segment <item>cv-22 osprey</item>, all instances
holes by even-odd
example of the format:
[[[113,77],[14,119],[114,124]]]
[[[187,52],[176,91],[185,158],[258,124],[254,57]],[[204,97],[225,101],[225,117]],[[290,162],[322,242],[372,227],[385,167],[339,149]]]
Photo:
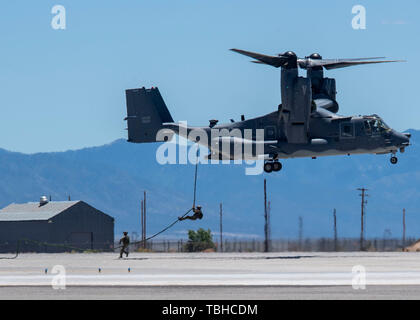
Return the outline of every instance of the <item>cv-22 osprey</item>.
[[[336,84],[335,79],[324,77],[323,68],[327,70],[359,65],[392,62],[397,60],[380,60],[384,57],[374,58],[344,59],[324,59],[316,53],[304,58],[298,58],[295,53],[290,51],[274,56],[235,49],[230,50],[253,58],[255,63],[269,65],[281,69],[281,103],[276,111],[259,117],[246,120],[243,115],[240,121],[219,125],[217,120],[211,120],[208,127],[191,127],[181,123],[175,123],[157,88],[147,89],[143,88],[126,90],[128,133],[128,141],[136,143],[164,141],[170,138],[175,133],[207,147],[211,150],[208,159],[251,159],[264,158],[264,171],[268,173],[281,170],[282,166],[278,159],[359,154],[391,154],[390,160],[393,165],[397,163],[396,151],[404,152],[409,143],[410,133],[400,133],[392,129],[376,114],[365,116],[341,116],[337,114],[339,106],[336,100]],[[222,144],[227,141],[233,146],[239,143],[249,147],[252,152],[245,152],[245,147],[238,153],[234,147],[223,149]],[[199,130],[205,132],[207,138],[201,139],[202,135],[191,135],[192,132]],[[220,136],[212,136],[211,131],[217,129],[225,134]],[[306,69],[306,77],[299,76],[298,68]],[[246,136],[246,130],[253,132],[250,136]],[[167,133],[159,136],[165,129]]]

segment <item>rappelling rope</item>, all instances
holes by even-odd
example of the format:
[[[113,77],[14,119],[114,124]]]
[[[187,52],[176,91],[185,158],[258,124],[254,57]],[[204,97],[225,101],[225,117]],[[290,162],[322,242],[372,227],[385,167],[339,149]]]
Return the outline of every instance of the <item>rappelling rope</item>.
[[[196,196],[196,192],[197,174],[198,168],[199,156],[198,158],[199,152],[199,146],[200,145],[196,144],[197,145],[196,158],[195,170],[194,183],[194,191],[193,204],[193,208],[195,208]]]
[[[143,240],[132,242],[128,245],[133,245],[142,243],[154,238],[160,234],[166,231],[172,227],[177,223],[182,220],[180,220],[180,218],[184,218],[187,214],[195,208],[196,196],[197,177],[198,173],[198,165],[199,161],[198,160],[199,150],[199,146],[197,143],[196,160],[195,168],[194,183],[194,190],[193,195],[194,193],[193,200],[193,207],[191,208],[186,212],[179,218],[178,218],[173,222],[169,225],[160,231],[149,237]],[[116,247],[114,248],[122,248],[123,246],[121,245]]]
[[[178,222],[181,220],[178,217],[176,220],[166,227],[160,231],[147,238],[146,239],[133,242],[130,242],[129,245],[133,245],[142,243],[154,238],[160,234],[166,231],[172,227]],[[181,218],[184,218],[192,209],[191,207],[187,212],[182,215]],[[116,247],[115,248],[115,249],[124,247],[121,245]]]
[[[100,252],[100,250],[89,249],[85,248],[81,248],[63,244],[57,244],[40,241],[33,240],[29,239],[19,239],[17,242],[17,246],[15,255],[11,257],[0,257],[0,260],[8,260],[15,259],[19,256],[20,252],[19,250],[22,242],[26,244],[27,242],[43,246],[54,247],[69,249],[76,251],[85,251],[96,252]]]
[[[19,247],[20,239],[17,243],[17,247],[15,256],[11,257],[0,257],[0,260],[7,260],[16,259],[18,257],[19,253]]]

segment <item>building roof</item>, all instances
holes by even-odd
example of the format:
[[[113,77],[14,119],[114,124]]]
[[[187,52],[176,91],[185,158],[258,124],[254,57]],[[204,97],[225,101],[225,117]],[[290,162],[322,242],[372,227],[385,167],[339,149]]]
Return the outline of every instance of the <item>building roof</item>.
[[[48,220],[71,207],[81,201],[52,201],[40,206],[40,202],[31,202],[20,204],[13,203],[4,208],[0,210],[0,221],[23,221],[44,220]]]

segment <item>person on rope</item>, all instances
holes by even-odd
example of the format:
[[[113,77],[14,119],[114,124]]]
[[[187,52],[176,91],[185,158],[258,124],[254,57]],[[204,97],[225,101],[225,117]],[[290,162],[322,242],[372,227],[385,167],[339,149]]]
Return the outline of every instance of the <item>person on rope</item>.
[[[123,244],[122,245],[120,252],[120,260],[123,256],[123,253],[125,253],[127,258],[129,254],[129,250],[128,247],[130,243],[130,239],[128,235],[128,232],[123,232],[124,236],[120,239],[119,244]]]
[[[193,207],[192,210],[194,214],[191,216],[179,217],[178,219],[181,221],[188,219],[191,220],[195,220],[200,219],[200,221],[203,217],[203,214],[201,208],[203,208],[199,205],[196,206],[198,207]]]

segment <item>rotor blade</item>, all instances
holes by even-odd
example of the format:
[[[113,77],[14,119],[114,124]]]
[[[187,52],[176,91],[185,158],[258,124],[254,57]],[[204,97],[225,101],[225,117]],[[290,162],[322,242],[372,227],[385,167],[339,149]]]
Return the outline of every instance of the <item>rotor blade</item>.
[[[346,59],[348,58],[339,59],[339,60],[354,61],[371,60],[384,59],[387,57],[369,57],[365,58],[352,58]],[[336,60],[338,59],[324,59],[327,60]]]
[[[349,61],[336,63],[325,65],[323,66],[328,70],[340,68],[358,65],[372,64],[385,63],[402,62],[406,62],[402,60],[382,60],[380,61]]]
[[[287,62],[287,58],[280,56],[271,56],[252,52],[236,49],[230,49],[230,50],[243,55],[253,58],[257,60],[261,63],[267,64],[273,66],[277,68],[282,66],[283,65]]]
[[[382,63],[403,62],[405,61],[401,60],[390,60],[368,61],[362,61],[362,59],[358,60],[332,59],[325,59],[317,60],[311,59],[310,64],[309,62],[309,67],[312,67],[321,66],[328,70],[341,68],[353,66],[358,65],[373,64]]]

